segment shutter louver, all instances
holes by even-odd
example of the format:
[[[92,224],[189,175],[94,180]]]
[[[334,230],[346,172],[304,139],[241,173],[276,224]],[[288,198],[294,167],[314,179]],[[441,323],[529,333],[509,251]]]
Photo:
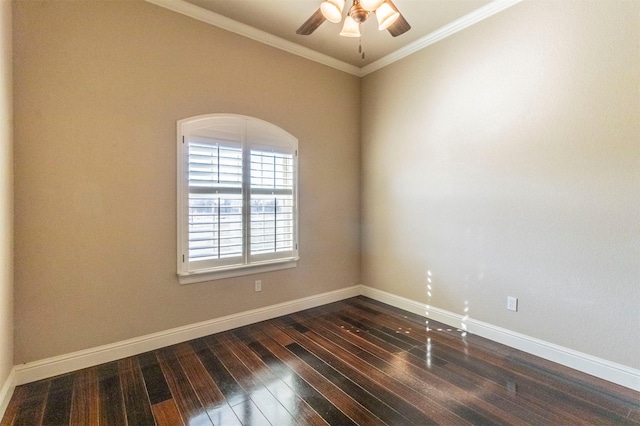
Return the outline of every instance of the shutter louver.
[[[292,154],[259,150],[251,150],[250,160],[251,176],[251,237],[250,252],[252,256],[293,251],[294,240],[294,159]]]
[[[189,260],[211,260],[242,256],[243,243],[242,156],[242,149],[238,147],[190,142],[188,158],[189,182],[189,239]]]
[[[298,259],[297,154],[298,140],[278,126],[255,118],[230,114],[208,114],[178,121],[177,147],[178,151],[178,208],[177,215],[178,246],[177,266],[181,284],[296,267]]]

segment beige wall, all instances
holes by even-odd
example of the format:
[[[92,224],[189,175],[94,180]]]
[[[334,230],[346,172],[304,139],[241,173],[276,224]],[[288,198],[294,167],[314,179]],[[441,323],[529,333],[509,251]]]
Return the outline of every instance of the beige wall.
[[[28,2],[15,3],[15,209],[15,288],[16,364],[40,359],[350,286],[359,282],[359,82],[357,78],[144,2]],[[183,286],[177,284],[175,261],[176,239],[175,127],[177,119],[213,112],[245,114],[272,122],[300,139],[300,263],[296,269]],[[253,292],[253,281],[262,279],[262,293]]]
[[[639,2],[609,1],[526,1],[363,79],[362,140],[363,211],[362,283],[462,315],[466,306],[472,318],[635,368],[640,367],[639,307],[640,303],[640,220],[640,51]],[[507,295],[519,297],[519,313],[506,311]],[[428,272],[432,280],[431,298],[427,293]]]
[[[15,364],[31,361],[361,283],[461,314],[468,306],[470,317],[636,368],[639,339],[637,332],[640,273],[638,269],[640,131],[637,2],[525,2],[362,79],[362,95],[356,78],[143,2],[32,2],[16,2],[14,15],[15,85]],[[175,120],[211,111],[251,115],[279,125],[300,139],[301,260],[298,269],[179,287],[175,274]],[[11,278],[3,278],[0,311],[2,333],[11,328]],[[362,278],[359,263],[359,192],[362,187]],[[520,298],[519,313],[505,311],[507,294]],[[11,350],[0,353],[0,379],[11,363]],[[432,272],[432,297],[426,296],[427,272]],[[263,293],[252,292],[255,278],[263,279]],[[0,211],[10,217],[11,201],[6,201]],[[363,157],[359,158],[360,127]]]
[[[13,217],[13,174],[12,145],[12,30],[12,2],[2,1],[0,5],[0,389],[3,386],[13,366]]]

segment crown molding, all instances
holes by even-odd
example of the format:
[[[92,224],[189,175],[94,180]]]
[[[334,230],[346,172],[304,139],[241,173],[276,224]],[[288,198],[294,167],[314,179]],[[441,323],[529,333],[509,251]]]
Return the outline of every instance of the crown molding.
[[[495,0],[464,16],[372,63],[361,68],[347,63],[292,42],[202,8],[182,0],[145,0],[148,2],[254,40],[259,42],[325,65],[356,76],[361,77],[378,70],[464,29],[477,23],[518,3],[523,0]]]
[[[361,77],[378,70],[397,61],[462,30],[473,25],[522,1],[523,0],[495,0],[466,15],[411,43],[372,63],[361,68],[359,74]]]
[[[273,35],[264,31],[255,28],[228,18],[216,13],[202,8],[182,0],[145,0],[148,2],[223,29],[246,37],[262,43],[328,66],[353,75],[360,76],[361,70],[360,68],[334,58]]]

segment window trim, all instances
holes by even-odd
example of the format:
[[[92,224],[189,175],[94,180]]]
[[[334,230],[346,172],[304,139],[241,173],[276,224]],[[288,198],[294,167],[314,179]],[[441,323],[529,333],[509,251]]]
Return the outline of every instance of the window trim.
[[[289,133],[274,124],[248,116],[232,114],[208,114],[177,120],[177,273],[180,284],[186,284],[254,274],[277,270],[295,268],[299,259],[298,242],[299,235],[298,228],[298,140]],[[233,136],[239,139],[242,148],[243,168],[243,178],[242,189],[244,202],[243,207],[243,248],[242,263],[238,264],[196,268],[188,261],[189,243],[189,165],[188,160],[189,146],[184,137],[192,130],[214,126],[236,128],[239,134],[232,132]],[[251,194],[250,167],[248,170],[252,150],[258,150],[266,147],[290,151],[294,155],[293,168],[293,247],[286,257],[250,262],[250,236],[251,206],[247,201]]]

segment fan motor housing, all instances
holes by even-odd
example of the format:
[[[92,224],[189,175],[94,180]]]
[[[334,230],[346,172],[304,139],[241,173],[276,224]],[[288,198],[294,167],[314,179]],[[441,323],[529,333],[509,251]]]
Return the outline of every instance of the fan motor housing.
[[[349,16],[356,22],[361,23],[365,22],[369,15],[369,11],[366,10],[360,6],[359,2],[354,2],[353,6],[350,8],[349,12]]]

